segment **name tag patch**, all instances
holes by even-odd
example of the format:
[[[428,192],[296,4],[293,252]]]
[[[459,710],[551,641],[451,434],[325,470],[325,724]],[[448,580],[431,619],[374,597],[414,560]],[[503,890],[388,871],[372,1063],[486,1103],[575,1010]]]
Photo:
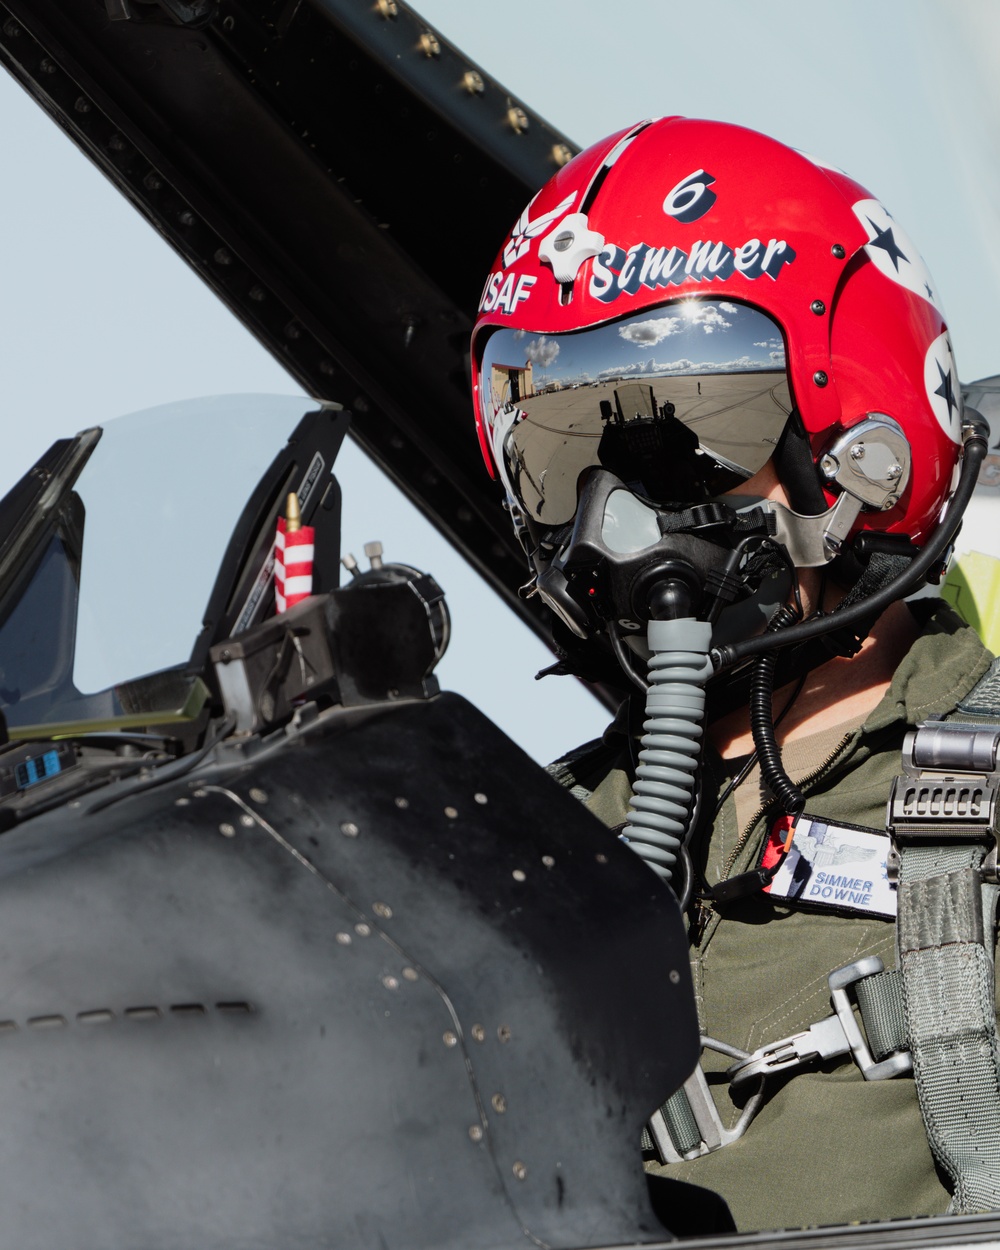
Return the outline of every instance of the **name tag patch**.
[[[787,855],[771,882],[763,889],[771,898],[854,914],[866,914],[895,919],[897,912],[897,888],[887,880],[886,861],[890,843],[886,835],[869,829],[835,823],[803,814],[796,818],[784,817],[773,827],[762,861],[762,867],[771,868],[777,863],[791,831],[792,841]]]

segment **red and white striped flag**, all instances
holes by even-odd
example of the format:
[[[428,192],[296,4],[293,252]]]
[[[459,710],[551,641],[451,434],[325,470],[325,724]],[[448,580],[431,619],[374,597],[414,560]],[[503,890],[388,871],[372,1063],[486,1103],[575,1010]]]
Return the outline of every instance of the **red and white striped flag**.
[[[275,562],[274,569],[276,614],[281,614],[311,594],[314,553],[314,527],[305,526],[295,529],[289,529],[284,517],[278,516],[275,544]]]

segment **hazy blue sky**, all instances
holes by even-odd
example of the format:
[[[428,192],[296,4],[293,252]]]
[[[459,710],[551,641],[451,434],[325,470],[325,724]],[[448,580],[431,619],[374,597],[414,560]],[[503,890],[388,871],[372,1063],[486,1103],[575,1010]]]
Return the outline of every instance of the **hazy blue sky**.
[[[513,358],[513,363],[533,362],[536,387],[552,381],[563,385],[662,372],[685,373],[771,369],[784,366],[784,350],[778,327],[754,309],[728,301],[697,301],[685,302],[683,314],[676,310],[647,312],[589,331],[586,336],[522,336],[523,342],[513,342],[521,332],[501,331],[501,345],[494,349],[492,339],[487,350],[487,361],[498,350],[502,359]]]
[[[964,381],[1000,371],[996,299],[1000,284],[1000,7],[991,0],[874,0],[803,4],[798,0],[585,0],[425,0],[415,6],[442,34],[573,139],[584,145],[643,116],[677,113],[726,119],[752,126],[844,168],[882,200],[916,240],[943,296]],[[0,490],[6,489],[53,438],[129,411],[198,395],[242,391],[293,392],[291,381],[10,79],[0,76],[0,147],[6,178],[0,209],[0,327],[4,446]],[[606,718],[594,701],[570,679],[530,680],[550,658],[412,509],[405,505],[352,448],[338,468],[345,495],[344,547],[358,551],[367,539],[381,538],[390,557],[428,568],[446,589],[455,619],[455,640],[441,670],[443,684],[467,693],[538,757],[545,760],[598,731]]]
[[[620,0],[425,0],[413,6],[454,43],[554,125],[584,146],[643,117],[677,114],[733,121],[762,131],[845,170],[884,203],[915,240],[943,294],[963,381],[1000,371],[1000,319],[995,310],[1000,281],[1000,5],[991,0]]]

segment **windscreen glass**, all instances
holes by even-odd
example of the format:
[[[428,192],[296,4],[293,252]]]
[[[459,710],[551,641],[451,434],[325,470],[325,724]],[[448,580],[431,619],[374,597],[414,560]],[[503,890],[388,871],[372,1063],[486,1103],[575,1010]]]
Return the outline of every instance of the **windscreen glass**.
[[[250,495],[313,401],[303,398],[239,395],[176,403],[107,422],[98,443],[59,508],[56,533],[44,549],[30,552],[22,578],[23,588],[0,622],[0,707],[10,728],[63,721],[113,720],[120,711],[114,691],[123,683],[187,663],[198,635],[223,556]]]
[[[575,515],[580,478],[586,469],[601,466],[613,472],[638,493],[663,504],[687,503],[725,493],[758,472],[772,455],[791,409],[782,334],[777,322],[753,307],[728,301],[684,299],[595,328],[562,335],[545,335],[500,327],[490,333],[482,350],[480,393],[481,416],[503,481],[529,518],[547,526],[563,525]]]

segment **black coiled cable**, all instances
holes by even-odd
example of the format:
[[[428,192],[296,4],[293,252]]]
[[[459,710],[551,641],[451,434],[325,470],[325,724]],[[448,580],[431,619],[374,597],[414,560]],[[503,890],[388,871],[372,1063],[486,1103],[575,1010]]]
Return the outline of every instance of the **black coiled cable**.
[[[944,519],[909,566],[880,590],[847,608],[791,626],[780,640],[773,639],[772,631],[735,643],[713,648],[712,657],[717,671],[727,670],[742,661],[778,648],[808,641],[834,629],[852,626],[870,617],[877,617],[893,602],[919,587],[932,567],[941,561],[956,535],[966,508],[978,481],[979,469],[989,450],[989,427],[977,412],[966,409],[967,424],[963,428],[964,447],[959,479]]]
[[[785,813],[795,816],[802,812],[805,802],[802,792],[792,781],[784,768],[776,738],[772,712],[773,684],[777,655],[775,650],[760,655],[755,662],[752,674],[749,700],[750,726],[762,780]],[[768,626],[769,633],[786,628],[796,623],[799,615],[790,607],[786,605],[780,608]]]

